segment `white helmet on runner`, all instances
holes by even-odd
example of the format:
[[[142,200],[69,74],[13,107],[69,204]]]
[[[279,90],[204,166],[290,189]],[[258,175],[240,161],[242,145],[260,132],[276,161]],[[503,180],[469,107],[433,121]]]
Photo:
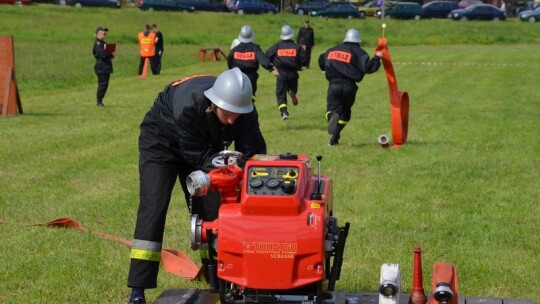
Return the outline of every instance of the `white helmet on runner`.
[[[244,25],[241,29],[238,38],[241,42],[246,43],[252,42],[254,38],[254,33],[252,29],[249,25]]]
[[[235,67],[220,74],[217,78],[212,88],[208,89],[203,94],[209,99],[218,107],[231,112],[241,114],[249,113],[253,110],[252,97],[252,86],[250,80],[245,74],[241,72],[239,68]]]
[[[287,25],[284,25],[281,30],[281,33],[280,38],[283,40],[289,40],[293,38],[294,34],[294,32],[291,26]]]
[[[356,29],[352,28],[347,31],[344,39],[343,42],[360,43],[361,41],[360,34]]]

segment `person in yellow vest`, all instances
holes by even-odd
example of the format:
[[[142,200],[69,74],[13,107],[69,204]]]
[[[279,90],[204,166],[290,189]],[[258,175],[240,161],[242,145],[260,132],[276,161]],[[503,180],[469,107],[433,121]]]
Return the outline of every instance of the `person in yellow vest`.
[[[154,60],[152,60],[155,54],[154,48],[156,41],[156,35],[151,29],[150,25],[147,24],[144,31],[138,34],[138,38],[140,49],[140,60],[138,74],[142,76],[145,60],[148,59],[153,74],[155,75],[159,73],[156,65]]]

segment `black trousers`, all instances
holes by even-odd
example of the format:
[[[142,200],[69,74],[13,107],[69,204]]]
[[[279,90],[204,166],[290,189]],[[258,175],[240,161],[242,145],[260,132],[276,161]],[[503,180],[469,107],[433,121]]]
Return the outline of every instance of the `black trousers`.
[[[173,189],[178,179],[185,194],[186,202],[189,207],[189,195],[186,184],[186,177],[198,168],[193,168],[180,158],[180,149],[177,145],[171,144],[167,137],[162,134],[159,127],[159,123],[151,114],[147,114],[140,127],[139,148],[140,199],[134,236],[134,240],[148,241],[155,245],[154,251],[160,251],[163,240],[166,217]],[[128,287],[151,288],[157,287],[157,279],[159,268],[159,261],[141,258],[131,258],[128,280]],[[204,197],[193,197],[191,207],[192,214],[197,214],[204,220],[212,220],[217,218],[219,207],[219,194],[213,192]],[[186,225],[189,225],[188,217],[186,217]],[[179,237],[189,237],[189,235]]]
[[[252,85],[252,92],[253,96],[256,96],[257,87],[257,83],[259,76],[260,75],[256,72],[244,72],[249,79]]]
[[[151,70],[153,75],[159,74],[158,70],[157,69],[156,61],[154,58],[156,57],[144,57],[140,57],[140,60],[138,74],[141,75],[143,71],[145,60],[147,58],[149,59],[149,62]]]
[[[312,47],[307,45],[306,45],[305,52],[306,50],[306,63],[305,65],[308,69],[310,66],[311,57]]]
[[[279,74],[277,79],[276,90],[276,95],[278,107],[283,104],[287,106],[287,93],[292,91],[295,95],[298,90],[298,82],[299,76],[297,71],[278,70]]]
[[[110,73],[99,73],[101,74],[97,74],[98,81],[98,85],[96,97],[98,103],[101,103],[103,99],[104,98],[108,88],[110,76]]]
[[[358,87],[355,83],[351,82],[344,82],[334,83],[330,82],[327,94],[327,112],[338,113],[339,115],[339,120],[346,122],[350,121],[351,117],[351,109],[355,102],[356,95]]]
[[[161,61],[163,53],[163,51],[162,49],[158,49],[156,48],[154,57],[153,58],[156,71],[156,74],[160,74],[161,70]]]

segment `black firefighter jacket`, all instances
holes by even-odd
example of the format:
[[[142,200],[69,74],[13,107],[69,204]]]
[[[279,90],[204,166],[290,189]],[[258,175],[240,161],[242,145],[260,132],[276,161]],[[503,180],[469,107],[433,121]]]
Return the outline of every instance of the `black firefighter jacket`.
[[[325,76],[328,81],[345,80],[353,82],[360,82],[366,74],[375,73],[380,67],[381,64],[379,56],[375,56],[370,59],[369,55],[360,47],[358,43],[352,43],[346,42],[342,44],[329,49],[325,53],[321,54],[318,61],[320,69],[325,71]]]
[[[283,40],[273,45],[267,50],[266,54],[270,61],[278,71],[297,71],[301,70],[306,63],[306,53],[304,49],[298,44],[290,40]]]
[[[237,67],[246,74],[251,73],[256,73],[260,65],[268,71],[272,71],[272,66],[269,60],[258,44],[250,43],[241,43],[232,49],[227,58],[228,67],[229,69]]]
[[[257,110],[239,116],[232,125],[225,125],[220,122],[215,113],[206,111],[211,105],[211,101],[204,96],[204,91],[212,87],[217,77],[212,76],[196,76],[191,79],[170,84],[159,94],[148,114],[154,117],[158,122],[160,129],[169,140],[172,145],[178,147],[181,153],[180,157],[192,167],[202,169],[207,167],[209,161],[219,152],[224,150],[224,142],[235,143],[235,150],[243,153],[244,160],[255,154],[266,154],[266,144],[259,127]]]
[[[113,68],[112,61],[113,55],[105,51],[106,43],[104,40],[95,39],[93,47],[93,56],[95,57],[96,61],[94,68],[96,74],[108,74],[113,73]]]

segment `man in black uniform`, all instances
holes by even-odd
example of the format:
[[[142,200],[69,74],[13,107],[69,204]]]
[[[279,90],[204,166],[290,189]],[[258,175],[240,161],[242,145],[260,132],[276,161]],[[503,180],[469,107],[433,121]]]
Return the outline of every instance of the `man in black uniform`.
[[[311,22],[307,19],[306,19],[303,26],[299,31],[297,37],[297,43],[303,46],[306,52],[306,60],[305,67],[309,69],[312,49],[315,45],[314,32],[313,28],[311,28],[309,22]]]
[[[156,69],[156,75],[159,75],[161,70],[161,61],[164,49],[164,42],[162,33],[158,28],[156,24],[154,24],[150,27],[155,34],[155,54],[153,58],[154,62],[154,65]]]
[[[96,98],[98,107],[104,107],[103,100],[107,91],[109,83],[110,75],[113,71],[112,59],[116,53],[107,51],[107,44],[104,39],[108,32],[108,28],[102,27],[98,27],[95,32],[95,39],[93,47],[93,55],[96,60],[94,67],[94,69],[98,79],[98,85]]]
[[[248,25],[244,25],[241,29],[238,38],[240,43],[231,50],[227,58],[228,68],[238,67],[241,71],[247,75],[252,85],[254,99],[255,99],[257,88],[257,81],[259,76],[258,71],[260,65],[267,70],[271,72],[273,68],[269,60],[258,44],[253,43],[254,35],[252,28]]]
[[[158,96],[149,112],[145,116],[140,126],[139,147],[140,201],[131,253],[131,262],[127,285],[133,289],[128,303],[145,303],[144,288],[156,288],[166,215],[172,192],[177,179],[179,179],[191,214],[197,214],[205,221],[217,218],[219,206],[219,194],[190,198],[185,179],[192,172],[198,170],[211,171],[211,159],[224,148],[223,142],[235,143],[235,150],[242,152],[246,159],[255,154],[266,154],[266,144],[259,127],[258,118],[252,102],[252,88],[248,77],[236,68],[224,72],[217,77],[209,76],[195,76],[169,84]],[[209,261],[203,259],[203,265]]]
[[[276,92],[277,101],[281,116],[282,121],[288,119],[289,115],[287,108],[287,92],[290,96],[294,106],[298,104],[297,94],[299,77],[298,73],[306,63],[306,52],[301,46],[293,41],[294,33],[293,29],[288,25],[284,25],[281,30],[280,41],[273,45],[267,50],[266,55],[277,70],[273,70],[273,74],[277,77]]]
[[[356,29],[352,28],[347,31],[342,44],[329,49],[319,57],[319,67],[325,72],[326,78],[329,82],[329,87],[327,93],[327,107],[326,120],[329,121],[328,131],[331,136],[329,146],[338,145],[341,131],[351,119],[351,109],[355,101],[356,94],[358,87],[356,83],[360,82],[364,78],[365,74],[370,74],[375,72],[379,69],[381,64],[382,52],[377,52],[372,59],[360,46],[361,41],[359,32]]]

